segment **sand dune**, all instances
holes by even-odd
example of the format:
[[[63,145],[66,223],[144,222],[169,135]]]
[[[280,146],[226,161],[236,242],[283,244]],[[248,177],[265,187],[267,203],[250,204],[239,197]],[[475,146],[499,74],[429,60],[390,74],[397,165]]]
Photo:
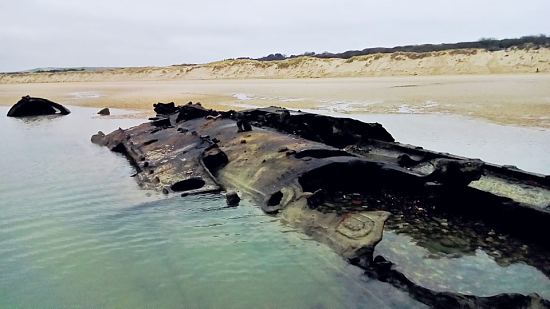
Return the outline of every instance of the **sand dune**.
[[[550,48],[528,49],[513,49],[492,52],[480,49],[461,49],[437,52],[376,54],[355,57],[348,59],[325,59],[302,57],[280,61],[259,61],[244,59],[222,61],[196,65],[182,65],[163,67],[120,68],[89,72],[37,73],[0,74],[0,83],[85,82],[93,81],[180,80],[227,79],[275,79],[298,78],[355,77],[386,76],[437,75],[472,74],[520,73],[550,72]]]

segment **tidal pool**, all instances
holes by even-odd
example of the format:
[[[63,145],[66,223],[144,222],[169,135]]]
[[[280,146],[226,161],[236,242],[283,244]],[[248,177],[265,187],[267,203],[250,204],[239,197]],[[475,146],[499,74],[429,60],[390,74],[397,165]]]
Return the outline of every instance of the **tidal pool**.
[[[307,308],[424,307],[404,293],[387,284],[366,278],[360,269],[350,265],[327,247],[280,223],[276,218],[265,215],[252,203],[243,200],[239,208],[226,209],[224,199],[216,195],[166,198],[139,188],[131,177],[133,170],[124,158],[90,142],[90,136],[100,130],[106,132],[140,123],[144,119],[124,119],[125,111],[113,110],[113,117],[97,117],[94,109],[70,107],[72,112],[69,116],[24,119],[2,118],[0,124],[2,143],[0,150],[2,175],[0,182],[0,308],[119,307],[133,308],[154,307],[216,308]],[[0,113],[5,115],[7,108],[1,107]]]

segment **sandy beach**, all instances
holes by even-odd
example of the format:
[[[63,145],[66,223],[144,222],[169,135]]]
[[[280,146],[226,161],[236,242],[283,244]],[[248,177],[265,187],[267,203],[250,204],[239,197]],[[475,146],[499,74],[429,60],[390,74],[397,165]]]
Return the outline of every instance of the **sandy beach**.
[[[150,113],[152,103],[173,101],[181,105],[189,101],[200,102],[207,107],[219,109],[241,109],[262,106],[281,106],[296,109],[313,109],[344,113],[378,113],[403,114],[416,113],[427,114],[446,113],[484,119],[495,123],[534,127],[550,128],[550,73],[530,74],[450,75],[336,78],[282,79],[179,80],[34,83],[22,84],[0,84],[0,105],[12,105],[23,95],[45,97],[63,104],[80,106],[140,109]]]

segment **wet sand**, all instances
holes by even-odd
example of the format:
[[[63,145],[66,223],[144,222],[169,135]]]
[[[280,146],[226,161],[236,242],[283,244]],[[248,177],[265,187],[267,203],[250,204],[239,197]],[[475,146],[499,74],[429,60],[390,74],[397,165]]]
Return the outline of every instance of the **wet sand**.
[[[0,84],[0,105],[13,105],[22,95],[45,97],[65,104],[81,106],[143,109],[150,113],[152,103],[173,101],[180,104],[190,101],[198,101],[211,108],[222,109],[240,109],[252,107],[274,105],[297,109],[313,109],[331,112],[365,114],[363,113],[430,114],[447,113],[485,119],[495,123],[534,127],[550,128],[550,74],[495,74],[489,75],[421,76],[305,79],[250,79],[228,80],[178,80],[156,81],[43,83],[25,84]]]

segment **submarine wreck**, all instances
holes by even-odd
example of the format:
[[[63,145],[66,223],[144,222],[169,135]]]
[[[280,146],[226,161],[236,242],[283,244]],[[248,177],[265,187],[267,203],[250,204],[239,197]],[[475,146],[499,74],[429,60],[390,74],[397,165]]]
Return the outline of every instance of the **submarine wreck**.
[[[484,234],[484,228],[502,231],[548,250],[547,229],[550,219],[550,177],[523,171],[511,166],[500,166],[478,160],[431,151],[420,147],[398,143],[379,123],[365,123],[352,119],[332,117],[274,107],[235,111],[216,111],[191,103],[181,106],[160,103],[153,105],[157,115],[148,122],[128,129],[119,129],[107,134],[99,132],[91,137],[92,142],[124,155],[136,170],[135,179],[142,188],[158,191],[168,195],[185,195],[217,192],[226,194],[229,208],[237,205],[240,198],[252,200],[268,215],[276,216],[285,223],[298,228],[315,239],[326,244],[351,263],[362,268],[369,277],[389,283],[407,292],[416,299],[430,306],[447,308],[550,307],[550,302],[536,294],[498,294],[491,297],[432,290],[412,281],[385,258],[375,254],[375,248],[382,238],[385,225],[396,224],[395,217],[405,221],[414,219],[413,226],[418,229],[424,226],[424,233],[438,233],[426,224],[433,216],[439,215],[465,222],[483,222],[476,231]],[[550,272],[548,260],[537,260],[547,277]]]

